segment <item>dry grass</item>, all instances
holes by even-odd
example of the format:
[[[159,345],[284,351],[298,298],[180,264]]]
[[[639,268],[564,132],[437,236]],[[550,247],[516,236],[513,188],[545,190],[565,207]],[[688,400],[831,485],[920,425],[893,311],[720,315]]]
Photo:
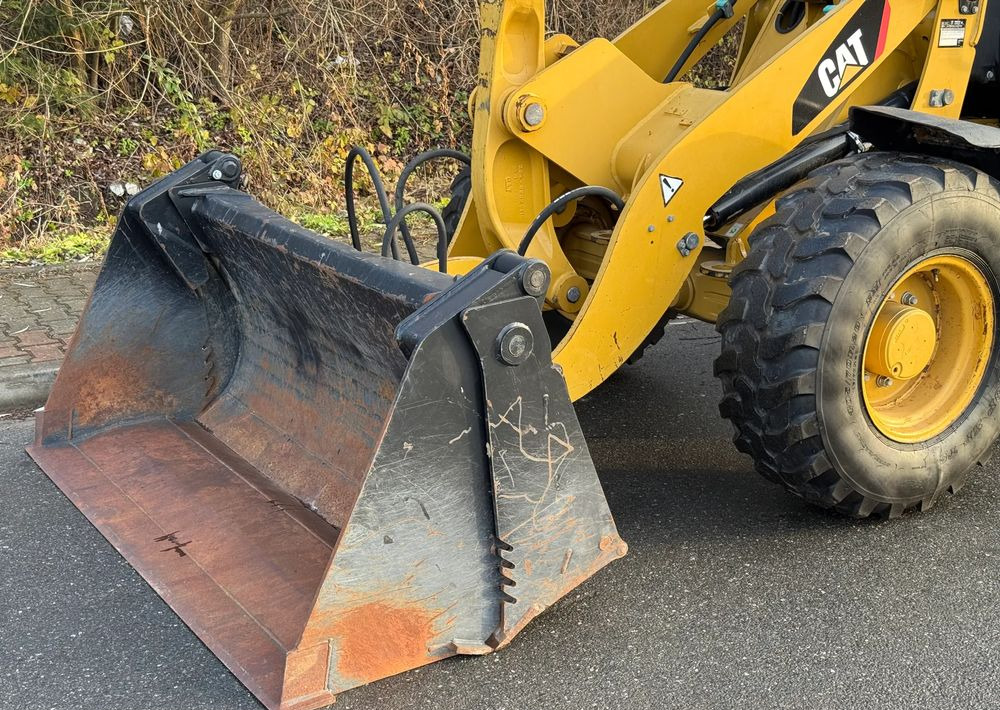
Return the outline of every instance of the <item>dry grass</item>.
[[[146,183],[211,147],[221,146],[241,154],[255,192],[273,207],[307,218],[336,214],[341,208],[342,159],[350,143],[366,143],[392,177],[407,157],[431,145],[467,146],[470,130],[464,108],[475,72],[478,30],[477,0],[23,0],[0,0],[0,250],[14,248],[26,253],[62,235],[106,227],[122,203],[108,188],[116,182]],[[571,34],[580,40],[617,34],[657,4],[656,0],[549,0],[550,29]],[[725,54],[706,63],[710,76],[724,72]]]

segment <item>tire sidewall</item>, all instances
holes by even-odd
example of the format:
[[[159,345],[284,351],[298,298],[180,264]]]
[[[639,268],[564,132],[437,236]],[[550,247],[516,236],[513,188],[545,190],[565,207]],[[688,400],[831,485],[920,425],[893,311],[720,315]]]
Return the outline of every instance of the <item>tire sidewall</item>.
[[[819,428],[831,463],[843,478],[866,497],[889,503],[929,500],[960,483],[962,478],[982,457],[1000,433],[1000,368],[998,364],[999,343],[995,331],[993,349],[981,387],[971,405],[949,429],[928,442],[904,444],[887,439],[871,422],[861,393],[862,362],[867,335],[879,308],[897,280],[915,263],[935,253],[955,253],[971,259],[983,271],[994,293],[994,325],[996,329],[1000,271],[1000,202],[992,192],[955,189],[941,191],[905,209],[883,226],[858,257],[836,296],[823,338],[817,374],[817,409]]]

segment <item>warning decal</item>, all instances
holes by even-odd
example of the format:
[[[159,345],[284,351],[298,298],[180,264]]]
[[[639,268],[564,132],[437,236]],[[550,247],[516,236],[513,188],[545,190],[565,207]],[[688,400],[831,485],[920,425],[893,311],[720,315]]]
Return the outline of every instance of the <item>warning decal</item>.
[[[660,180],[662,193],[663,197],[664,205],[666,207],[684,184],[682,179],[660,174]]]
[[[942,48],[959,48],[965,46],[966,28],[966,19],[950,19],[941,21],[941,25],[938,46]]]

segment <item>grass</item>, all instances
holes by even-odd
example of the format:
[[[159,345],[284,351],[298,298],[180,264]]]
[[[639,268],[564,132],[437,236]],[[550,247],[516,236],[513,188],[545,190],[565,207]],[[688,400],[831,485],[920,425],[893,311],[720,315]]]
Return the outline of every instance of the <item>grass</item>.
[[[102,258],[108,246],[113,229],[110,225],[103,225],[84,230],[62,232],[58,231],[29,241],[26,246],[0,249],[0,267],[75,262]],[[336,241],[350,242],[349,226],[345,215],[339,212],[323,213],[304,211],[292,215],[291,220],[306,228]],[[360,207],[359,212],[359,227],[363,244],[368,251],[377,252],[380,248],[384,226],[381,222],[381,216],[377,209]],[[411,223],[415,240],[419,247],[427,247],[435,242],[436,232],[416,215]]]
[[[32,243],[23,248],[9,248],[0,250],[0,266],[43,264],[51,264],[72,261],[83,261],[102,257],[110,241],[111,231],[110,227],[97,227],[86,230],[53,235],[43,241]]]

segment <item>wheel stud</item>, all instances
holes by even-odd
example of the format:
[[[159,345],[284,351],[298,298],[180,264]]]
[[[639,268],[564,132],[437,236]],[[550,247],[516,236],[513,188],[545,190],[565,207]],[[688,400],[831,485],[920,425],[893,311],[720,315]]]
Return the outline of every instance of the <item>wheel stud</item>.
[[[901,299],[901,303],[906,306],[916,306],[918,303],[918,298],[913,294],[909,292],[905,292]]]
[[[876,385],[881,388],[890,387],[893,383],[893,379],[887,376],[881,375],[876,378]]]

